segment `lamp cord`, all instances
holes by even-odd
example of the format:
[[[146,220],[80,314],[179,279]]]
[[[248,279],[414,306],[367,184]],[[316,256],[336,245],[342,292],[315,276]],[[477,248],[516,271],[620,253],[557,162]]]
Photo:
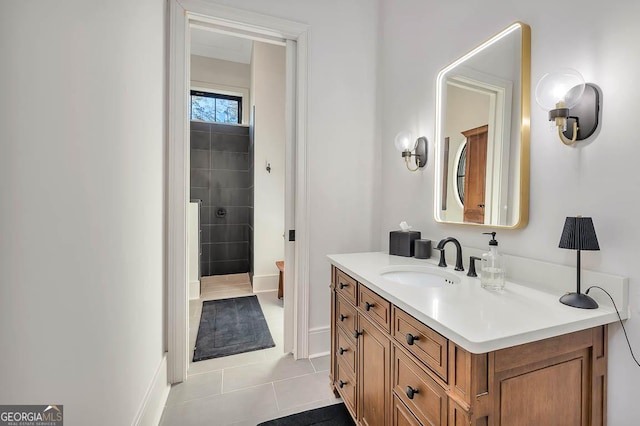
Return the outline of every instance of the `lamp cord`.
[[[593,285],[586,290],[585,294],[588,294],[592,288],[597,288],[601,290],[608,295],[612,302],[621,325],[632,357],[636,364],[640,367],[640,361],[639,363],[634,354],[625,328],[618,309],[613,298],[608,291],[601,287],[596,285]]]

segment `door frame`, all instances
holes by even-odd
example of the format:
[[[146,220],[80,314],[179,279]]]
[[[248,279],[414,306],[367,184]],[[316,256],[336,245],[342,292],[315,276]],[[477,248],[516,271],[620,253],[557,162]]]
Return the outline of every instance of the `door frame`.
[[[287,49],[286,100],[285,114],[287,145],[285,178],[287,182],[286,194],[285,219],[287,229],[295,229],[295,243],[285,240],[285,276],[289,277],[285,289],[285,329],[284,344],[285,352],[292,352],[296,359],[308,357],[309,307],[309,252],[306,130],[307,132],[308,26],[295,22],[219,5],[205,3],[198,0],[168,0],[169,38],[168,43],[167,147],[166,172],[167,202],[166,272],[167,280],[167,323],[168,379],[171,384],[186,381],[188,362],[188,280],[187,257],[187,217],[189,158],[189,143],[188,98],[190,57],[189,24],[194,21],[233,35],[242,35],[259,41],[284,43]]]

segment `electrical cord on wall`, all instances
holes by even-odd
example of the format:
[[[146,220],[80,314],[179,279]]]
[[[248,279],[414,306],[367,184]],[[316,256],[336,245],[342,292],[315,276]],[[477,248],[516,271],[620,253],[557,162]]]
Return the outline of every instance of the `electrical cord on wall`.
[[[586,290],[585,294],[588,294],[592,288],[597,288],[601,290],[608,295],[612,302],[615,309],[624,333],[630,352],[632,357],[636,364],[640,367],[640,362],[636,358],[633,352],[627,333],[622,320],[618,309],[613,298],[608,291],[601,287],[596,285],[593,285]]]

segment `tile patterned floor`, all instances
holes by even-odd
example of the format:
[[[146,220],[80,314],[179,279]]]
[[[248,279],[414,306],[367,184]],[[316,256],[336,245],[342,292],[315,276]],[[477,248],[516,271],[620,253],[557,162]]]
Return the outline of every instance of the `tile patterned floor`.
[[[333,394],[329,387],[329,356],[295,361],[291,355],[283,353],[283,305],[275,291],[257,295],[276,345],[272,348],[198,362],[189,364],[188,381],[172,386],[161,422],[161,426],[224,425],[252,426],[267,420],[340,402]],[[252,294],[247,274],[235,274],[226,276],[208,277],[203,278],[201,299],[190,301],[190,347],[194,347],[203,301],[222,298],[244,296]]]

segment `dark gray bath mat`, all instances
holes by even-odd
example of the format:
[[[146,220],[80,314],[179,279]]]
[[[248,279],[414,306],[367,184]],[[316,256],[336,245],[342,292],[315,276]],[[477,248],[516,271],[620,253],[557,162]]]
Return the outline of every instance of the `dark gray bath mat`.
[[[303,412],[285,417],[261,423],[257,426],[353,426],[354,423],[345,405],[341,403]]]
[[[258,300],[256,296],[247,296],[227,299],[207,301],[203,302],[202,313],[194,353],[193,362],[268,348],[275,346]]]

